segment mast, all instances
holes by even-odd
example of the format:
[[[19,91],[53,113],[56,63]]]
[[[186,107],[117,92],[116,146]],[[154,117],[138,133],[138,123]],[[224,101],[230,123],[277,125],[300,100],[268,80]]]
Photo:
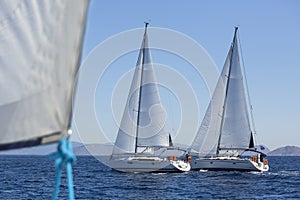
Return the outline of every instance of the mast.
[[[219,155],[220,145],[222,132],[224,121],[225,107],[227,100],[228,91],[230,79],[232,64],[233,50],[234,52],[236,38],[237,34],[238,27],[235,27],[235,31],[233,40],[232,45],[231,53],[230,62],[228,73],[228,78],[227,76],[228,81],[226,83],[226,89],[224,101],[223,105],[223,109],[221,123],[220,131],[218,140],[217,149],[216,155]]]
[[[141,75],[139,89],[139,99],[138,103],[137,118],[137,126],[136,130],[135,145],[135,153],[137,153],[138,141],[138,133],[140,122],[140,108],[141,104],[142,88],[143,73],[144,67],[145,51],[145,45],[147,33],[147,29],[149,22],[144,22],[145,24],[145,29],[143,41],[143,46],[142,48],[143,54],[141,70]]]

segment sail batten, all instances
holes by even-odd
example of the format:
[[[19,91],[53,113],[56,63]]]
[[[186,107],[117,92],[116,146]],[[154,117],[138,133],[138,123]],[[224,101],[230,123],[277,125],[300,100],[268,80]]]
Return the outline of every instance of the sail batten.
[[[72,100],[80,62],[88,1],[65,1],[61,2],[51,1],[39,2],[41,1],[0,1],[0,38],[1,42],[0,53],[0,92],[1,96],[0,103],[0,149],[6,149],[23,147],[37,145],[45,143],[54,142],[60,139],[70,126]]]

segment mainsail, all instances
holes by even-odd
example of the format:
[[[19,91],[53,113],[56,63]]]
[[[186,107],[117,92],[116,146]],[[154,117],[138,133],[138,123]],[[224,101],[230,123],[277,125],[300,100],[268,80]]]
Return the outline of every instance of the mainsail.
[[[77,0],[53,1],[34,1],[11,0],[7,1],[0,1],[0,38],[1,42],[0,51],[0,136],[0,150],[14,148],[37,145],[57,141],[65,134],[70,127],[72,110],[72,100],[74,92],[80,60],[88,1]]]
[[[211,100],[199,130],[192,144],[191,148],[196,151],[202,156],[213,155],[219,154],[220,149],[221,150],[237,149],[235,150],[250,148],[254,146],[251,124],[249,116],[249,108],[245,88],[244,75],[241,67],[237,35],[237,29],[236,27],[233,41],[229,51],[222,71]]]
[[[120,126],[113,151],[113,154],[134,153],[138,153],[138,147],[168,146],[169,146],[169,134],[166,130],[166,114],[161,103],[157,84],[151,59],[150,50],[148,46],[147,23],[146,24],[142,44],[130,89],[122,120]]]

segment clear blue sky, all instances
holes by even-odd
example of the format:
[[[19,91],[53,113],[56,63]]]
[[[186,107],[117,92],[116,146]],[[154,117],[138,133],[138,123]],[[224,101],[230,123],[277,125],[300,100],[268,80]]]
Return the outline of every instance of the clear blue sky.
[[[164,1],[113,1],[91,1],[89,9],[87,27],[84,43],[83,60],[87,58],[88,54],[100,43],[112,36],[121,32],[137,28],[143,28],[145,20],[151,20],[150,26],[172,29],[183,33],[192,38],[206,50],[219,69],[222,68],[233,34],[234,26],[238,25],[240,29],[239,33],[246,70],[257,133],[258,142],[266,145],[271,149],[286,145],[295,145],[300,146],[300,77],[300,2],[296,0],[268,1],[175,1],[168,0]],[[209,98],[208,93],[199,107],[201,113],[204,114]],[[122,65],[128,65],[128,61],[120,59],[118,63]],[[136,61],[137,55],[133,52],[132,66]],[[154,62],[160,62],[153,53],[152,57]],[[85,82],[78,82],[84,86]],[[114,126],[111,131],[116,131]]]

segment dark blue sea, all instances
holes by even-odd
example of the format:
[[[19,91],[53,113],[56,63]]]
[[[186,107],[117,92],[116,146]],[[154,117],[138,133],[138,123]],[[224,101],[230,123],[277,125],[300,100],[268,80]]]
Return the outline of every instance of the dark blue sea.
[[[111,170],[92,157],[87,156],[77,157],[77,162],[73,167],[74,171],[75,199],[181,199],[289,199],[300,199],[300,157],[269,157],[270,172],[264,173],[224,172],[204,172],[172,173],[122,173]],[[47,156],[6,156],[0,155],[0,199],[51,199],[55,178],[54,160],[49,160]],[[68,193],[65,174],[64,172],[59,195],[59,199],[67,199]]]

